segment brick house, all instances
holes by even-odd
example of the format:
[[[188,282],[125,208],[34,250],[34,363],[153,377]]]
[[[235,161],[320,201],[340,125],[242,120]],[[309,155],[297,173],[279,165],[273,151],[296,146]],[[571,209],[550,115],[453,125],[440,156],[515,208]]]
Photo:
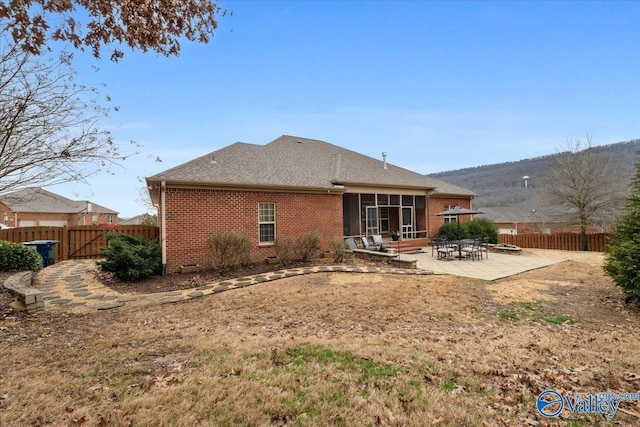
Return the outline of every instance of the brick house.
[[[152,202],[157,206],[164,266],[169,274],[187,266],[207,267],[205,240],[209,233],[226,230],[241,232],[250,237],[253,243],[251,254],[252,260],[259,261],[274,254],[273,244],[281,235],[294,237],[305,232],[314,231],[320,235],[325,250],[335,236],[356,236],[378,234],[389,236],[392,231],[398,231],[403,240],[424,239],[434,234],[448,218],[433,216],[437,212],[454,205],[470,208],[474,194],[470,191],[394,165],[322,141],[291,136],[283,136],[265,145],[257,145],[238,142],[206,155],[160,173],[146,179]]]
[[[114,224],[118,222],[118,212],[88,201],[75,201],[40,188],[27,188],[0,195],[0,222],[10,227],[43,226],[64,226],[102,224]]]

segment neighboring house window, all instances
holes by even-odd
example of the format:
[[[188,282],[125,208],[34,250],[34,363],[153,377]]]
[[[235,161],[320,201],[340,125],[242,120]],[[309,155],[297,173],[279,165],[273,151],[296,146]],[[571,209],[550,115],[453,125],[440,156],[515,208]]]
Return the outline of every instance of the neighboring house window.
[[[259,243],[264,244],[275,243],[275,203],[259,203]]]
[[[113,222],[113,216],[111,215],[109,215],[107,219],[107,222],[110,224],[114,223]]]
[[[444,222],[447,223],[455,223],[458,221],[458,217],[454,215],[447,215],[449,216],[444,216]],[[445,205],[445,211],[451,209],[453,209],[457,207],[456,205]]]
[[[9,218],[7,214],[4,214],[3,221],[4,224],[7,225],[8,225],[9,221]]]

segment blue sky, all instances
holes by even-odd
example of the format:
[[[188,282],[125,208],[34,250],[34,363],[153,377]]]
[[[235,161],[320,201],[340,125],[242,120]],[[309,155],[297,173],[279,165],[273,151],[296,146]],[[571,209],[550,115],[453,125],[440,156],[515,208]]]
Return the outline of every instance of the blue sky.
[[[389,162],[424,174],[552,154],[569,139],[592,137],[596,146],[640,138],[640,2],[417,2],[354,1],[350,2],[227,1],[221,4],[234,15],[220,18],[220,27],[209,44],[185,43],[179,58],[164,58],[153,53],[127,52],[118,64],[109,63],[107,50],[100,61],[79,54],[75,64],[85,81],[106,83],[104,91],[121,110],[103,123],[121,144],[133,140],[143,145],[143,154],[126,161],[113,175],[100,174],[90,178],[90,186],[78,183],[48,188],[73,199],[87,199],[119,211],[123,218],[151,211],[141,200],[142,179],[237,141],[265,144],[283,134],[319,139],[377,158],[386,150]],[[97,74],[88,71],[93,64],[101,69]]]

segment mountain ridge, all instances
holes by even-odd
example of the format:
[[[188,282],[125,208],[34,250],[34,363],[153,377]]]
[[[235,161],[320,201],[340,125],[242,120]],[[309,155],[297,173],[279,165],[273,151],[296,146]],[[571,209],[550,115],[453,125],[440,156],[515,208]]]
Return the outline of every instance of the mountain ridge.
[[[541,193],[539,182],[552,163],[552,159],[560,154],[555,153],[527,159],[465,168],[440,172],[428,175],[434,178],[471,190],[478,195],[474,200],[474,206],[478,208],[492,206],[513,206]],[[628,183],[635,172],[635,163],[640,153],[640,138],[616,143],[591,147],[593,151],[606,153],[616,163],[618,172]],[[523,176],[528,176],[526,189]]]

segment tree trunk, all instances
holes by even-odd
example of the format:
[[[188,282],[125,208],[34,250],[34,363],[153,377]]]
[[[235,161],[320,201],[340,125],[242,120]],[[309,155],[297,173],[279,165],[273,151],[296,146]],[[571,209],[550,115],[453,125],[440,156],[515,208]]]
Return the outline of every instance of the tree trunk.
[[[588,251],[588,249],[587,228],[586,223],[582,223],[580,228],[581,240],[581,250],[584,251]]]

